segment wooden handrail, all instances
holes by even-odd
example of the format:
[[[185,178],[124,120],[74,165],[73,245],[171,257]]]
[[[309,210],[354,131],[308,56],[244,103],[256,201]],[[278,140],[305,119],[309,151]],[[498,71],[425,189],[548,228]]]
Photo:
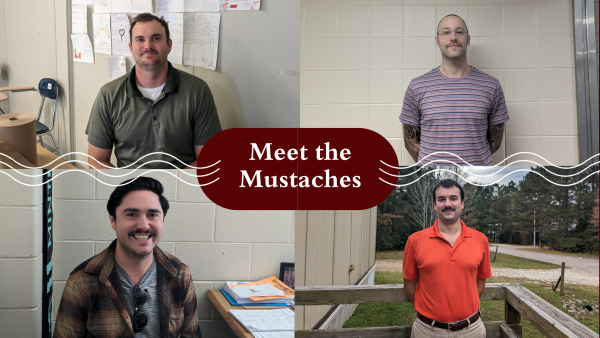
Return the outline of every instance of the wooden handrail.
[[[520,319],[521,315],[526,318],[541,332],[547,337],[598,337],[598,334],[569,316],[519,284],[488,283],[481,298],[482,301],[499,300],[506,300],[506,322],[490,322],[484,323],[488,330],[492,329],[503,337],[511,337],[520,336],[521,332]],[[401,284],[393,285],[362,285],[340,286],[297,287],[295,291],[295,304],[300,305],[320,305],[407,302],[409,301]],[[340,338],[359,337],[409,337],[411,326],[400,326],[376,328],[363,328],[328,330],[304,330],[296,331],[296,337],[303,338],[336,337]]]
[[[340,286],[325,286],[303,287],[296,287],[295,294],[295,303],[298,305],[327,305],[350,304],[379,303],[404,302],[410,302],[405,293],[403,284],[391,284],[389,285],[362,285]],[[506,300],[506,293],[505,284],[501,283],[487,283],[481,300],[485,301],[494,300]]]

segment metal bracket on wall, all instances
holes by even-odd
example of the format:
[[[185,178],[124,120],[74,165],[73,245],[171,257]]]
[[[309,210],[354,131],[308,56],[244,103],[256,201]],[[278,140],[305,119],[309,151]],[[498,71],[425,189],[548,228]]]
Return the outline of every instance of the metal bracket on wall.
[[[594,0],[574,0],[574,21],[575,43],[576,83],[577,100],[579,159],[580,163],[599,153],[599,102],[598,79],[598,71],[596,61],[597,48],[595,31],[596,27],[594,11]]]

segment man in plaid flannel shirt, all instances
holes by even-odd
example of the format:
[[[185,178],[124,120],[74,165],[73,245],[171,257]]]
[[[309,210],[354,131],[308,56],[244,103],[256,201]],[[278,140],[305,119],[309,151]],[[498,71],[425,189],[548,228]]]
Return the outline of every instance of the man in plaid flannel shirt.
[[[107,206],[112,227],[116,232],[117,238],[106,250],[82,263],[70,274],[64,290],[58,311],[54,337],[202,337],[196,317],[196,297],[189,268],[175,257],[156,246],[162,235],[163,221],[169,207],[168,201],[162,196],[163,188],[161,183],[151,178],[139,177],[124,182],[111,194]]]

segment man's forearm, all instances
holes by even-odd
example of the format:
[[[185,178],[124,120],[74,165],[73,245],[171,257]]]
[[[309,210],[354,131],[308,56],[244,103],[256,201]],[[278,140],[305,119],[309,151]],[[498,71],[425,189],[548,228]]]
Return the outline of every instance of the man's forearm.
[[[89,169],[100,169],[115,168],[115,166],[111,163],[108,161],[100,160],[96,160],[91,158],[90,157],[88,161],[89,167]]]
[[[481,298],[483,293],[485,289],[485,287],[486,279],[477,279],[477,284],[480,300]]]
[[[415,162],[418,162],[418,157],[420,145],[420,128],[418,127],[403,123],[403,127],[404,139],[405,147]]]
[[[416,289],[417,280],[404,280],[404,289],[405,293],[413,304],[414,304],[414,300]]]
[[[502,142],[502,138],[504,129],[504,123],[500,123],[502,124],[490,125],[488,128],[487,138],[491,153],[493,153],[497,151],[500,147]]]

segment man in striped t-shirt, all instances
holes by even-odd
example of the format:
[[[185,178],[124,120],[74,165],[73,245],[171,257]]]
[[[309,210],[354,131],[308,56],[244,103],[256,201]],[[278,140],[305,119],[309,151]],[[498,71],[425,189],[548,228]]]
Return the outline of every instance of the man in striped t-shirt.
[[[501,145],[505,122],[509,120],[502,88],[498,80],[468,65],[466,53],[470,40],[465,22],[458,16],[451,14],[442,19],[439,23],[435,40],[442,54],[442,65],[411,81],[405,94],[400,120],[403,125],[405,146],[415,161],[421,161],[420,164],[451,165],[451,161],[460,165],[467,165],[463,160],[472,165],[492,165],[492,155]],[[448,152],[438,154],[435,152]]]

